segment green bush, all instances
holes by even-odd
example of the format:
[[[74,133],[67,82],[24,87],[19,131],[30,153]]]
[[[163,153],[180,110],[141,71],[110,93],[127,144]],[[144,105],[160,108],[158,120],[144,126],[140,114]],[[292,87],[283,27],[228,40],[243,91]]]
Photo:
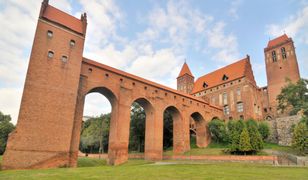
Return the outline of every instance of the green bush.
[[[300,123],[295,126],[292,139],[292,147],[297,150],[298,150],[300,154],[308,154],[308,130],[307,126],[303,123]]]
[[[262,137],[257,128],[258,126],[256,122],[253,122],[252,124],[253,119],[252,121],[247,121],[246,124],[249,134],[251,147],[251,150],[256,152],[262,149],[263,149],[263,142]]]
[[[221,120],[217,119],[214,119],[208,124],[210,132],[211,132],[212,140],[218,143],[224,143],[228,142],[228,136],[225,123]]]
[[[239,148],[240,151],[245,153],[245,155],[247,151],[248,152],[252,150],[252,146],[251,146],[249,134],[247,128],[243,128],[243,130],[240,135]]]
[[[268,124],[264,122],[260,122],[258,128],[258,130],[260,133],[263,141],[268,138],[268,137],[270,134],[270,130]]]

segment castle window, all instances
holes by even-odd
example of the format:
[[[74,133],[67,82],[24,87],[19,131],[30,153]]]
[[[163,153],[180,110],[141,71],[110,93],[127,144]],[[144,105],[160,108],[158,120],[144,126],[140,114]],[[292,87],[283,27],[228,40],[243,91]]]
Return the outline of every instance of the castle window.
[[[223,107],[223,110],[225,115],[229,115],[230,111],[228,105],[227,105]]]
[[[48,38],[52,38],[53,36],[53,32],[49,30],[47,32],[47,36]]]
[[[288,58],[287,57],[285,47],[282,47],[281,50],[283,60],[284,59]]]
[[[73,47],[75,46],[75,41],[74,40],[70,40],[70,46]]]
[[[243,120],[244,120],[244,116],[242,115],[240,115],[240,119]]]
[[[227,93],[225,91],[223,94],[223,103],[226,104],[227,104]]]
[[[48,58],[53,58],[54,54],[54,52],[52,51],[48,51]]]
[[[203,84],[203,88],[209,87],[208,86],[208,85],[205,81]]]
[[[68,57],[66,56],[62,56],[61,61],[62,59],[62,62],[66,63],[68,59]]]
[[[239,112],[243,112],[243,102],[238,102],[237,105],[237,111]]]
[[[273,62],[277,62],[276,52],[274,51],[272,51],[272,58]]]
[[[229,79],[229,77],[224,74],[222,78],[223,81],[225,81]]]
[[[238,96],[242,95],[241,94],[241,92],[240,88],[237,88],[237,92],[236,90]]]

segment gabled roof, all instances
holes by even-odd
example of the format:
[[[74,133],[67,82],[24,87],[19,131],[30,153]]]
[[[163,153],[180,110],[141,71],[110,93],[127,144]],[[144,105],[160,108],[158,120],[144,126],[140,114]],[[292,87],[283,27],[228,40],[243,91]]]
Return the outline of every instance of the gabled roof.
[[[181,70],[178,76],[179,77],[183,76],[183,75],[187,74],[193,77],[194,77],[191,72],[186,62],[183,64],[183,65]]]
[[[282,35],[274,39],[269,41],[267,47],[268,48],[278,45],[285,42],[289,40],[289,37],[285,34]]]
[[[81,34],[84,34],[83,29],[83,24],[81,20],[62,11],[54,7],[47,4],[46,5],[46,6],[42,13],[41,17],[42,17],[48,20],[59,24],[66,27],[67,28]]]
[[[202,91],[202,90],[211,88],[224,83],[229,82],[242,77],[246,76],[254,82],[253,71],[252,73],[249,57],[248,55],[247,57],[236,62],[219,69],[212,72],[201,77],[196,80],[192,93],[193,94]],[[205,82],[207,86],[203,87]]]

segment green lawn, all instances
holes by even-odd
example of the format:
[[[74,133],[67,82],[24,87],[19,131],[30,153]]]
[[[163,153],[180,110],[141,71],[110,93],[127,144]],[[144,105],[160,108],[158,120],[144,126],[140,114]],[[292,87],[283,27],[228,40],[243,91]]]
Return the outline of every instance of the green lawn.
[[[139,179],[143,180],[160,179],[158,180],[171,179],[269,179],[267,180],[276,179],[306,179],[308,176],[308,168],[276,167],[267,165],[253,164],[229,163],[219,163],[197,164],[178,164],[156,165],[154,163],[142,160],[131,160],[123,165],[117,166],[109,166],[105,165],[105,161],[96,159],[82,158],[78,162],[80,167],[76,168],[63,168],[39,170],[14,170],[0,171],[0,179],[48,179],[110,179],[114,180],[121,179]],[[86,166],[94,166],[92,167],[84,167]]]

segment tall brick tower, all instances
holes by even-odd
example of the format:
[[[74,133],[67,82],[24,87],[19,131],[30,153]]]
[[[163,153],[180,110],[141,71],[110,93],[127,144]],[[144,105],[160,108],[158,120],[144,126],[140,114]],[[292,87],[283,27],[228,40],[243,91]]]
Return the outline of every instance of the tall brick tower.
[[[177,78],[177,90],[178,90],[185,93],[190,94],[192,92],[194,85],[194,77],[191,72],[186,62],[183,65],[179,75]]]
[[[286,79],[288,79],[292,82],[297,82],[300,78],[299,70],[297,60],[294,44],[292,38],[290,38],[285,34],[281,36],[269,41],[267,46],[264,50],[267,77],[268,89],[268,93],[269,103],[270,107],[275,115],[277,104],[276,98],[280,93],[282,88],[287,84]]]
[[[5,169],[20,168],[25,168],[65,166],[75,166],[70,164],[72,134],[75,112],[75,107],[79,82],[86,30],[87,23],[86,14],[81,15],[81,19],[78,19],[59,10],[49,5],[48,0],[44,0],[42,3],[29,63],[18,119],[17,127],[15,131],[10,134],[6,151],[4,155],[2,167]]]

